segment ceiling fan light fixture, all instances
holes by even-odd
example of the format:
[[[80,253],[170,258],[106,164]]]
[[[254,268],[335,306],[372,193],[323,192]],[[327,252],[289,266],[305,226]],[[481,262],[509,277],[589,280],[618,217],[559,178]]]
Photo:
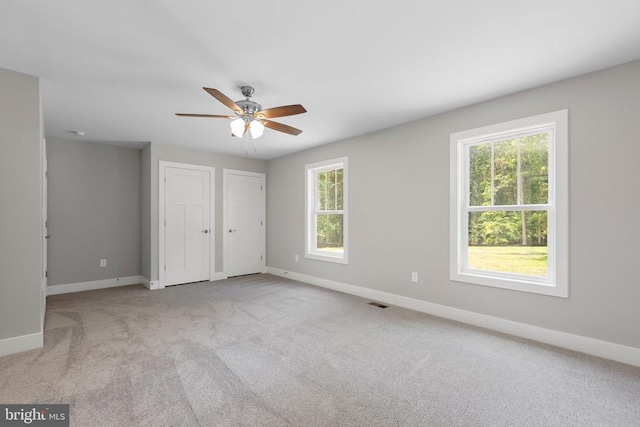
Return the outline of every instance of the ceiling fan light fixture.
[[[264,126],[260,121],[256,120],[252,120],[250,124],[250,131],[253,138],[254,139],[256,139],[262,136],[264,131]]]
[[[232,134],[237,137],[242,137],[244,133],[245,127],[245,123],[244,118],[240,117],[238,118],[233,120],[230,124]]]

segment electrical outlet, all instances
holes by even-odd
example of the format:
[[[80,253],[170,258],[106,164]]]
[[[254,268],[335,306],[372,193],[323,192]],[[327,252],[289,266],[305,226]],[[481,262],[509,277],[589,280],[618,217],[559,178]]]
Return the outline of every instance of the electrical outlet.
[[[100,267],[106,267],[107,265],[107,260],[105,259],[101,259],[100,262]]]
[[[295,261],[298,262],[299,260],[299,255],[297,254],[295,254]]]
[[[411,275],[411,280],[413,283],[417,283],[418,281],[418,273],[416,272],[412,272]]]

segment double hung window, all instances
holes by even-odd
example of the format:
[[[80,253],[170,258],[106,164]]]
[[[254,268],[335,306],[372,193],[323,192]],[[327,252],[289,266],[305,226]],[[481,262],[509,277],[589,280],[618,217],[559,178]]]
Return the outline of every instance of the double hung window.
[[[306,257],[308,258],[347,264],[347,230],[348,226],[347,217],[347,157],[306,165],[306,189],[307,193],[306,220]]]
[[[567,111],[566,110],[451,134],[451,210],[452,214],[450,272],[452,280],[563,297],[567,297],[568,244]]]

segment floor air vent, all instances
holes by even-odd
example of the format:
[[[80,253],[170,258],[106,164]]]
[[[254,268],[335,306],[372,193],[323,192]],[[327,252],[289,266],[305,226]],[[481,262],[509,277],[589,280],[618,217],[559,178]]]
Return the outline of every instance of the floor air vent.
[[[372,305],[377,307],[382,308],[383,308],[383,309],[388,307],[388,305],[381,304],[376,302],[371,302],[367,304]]]

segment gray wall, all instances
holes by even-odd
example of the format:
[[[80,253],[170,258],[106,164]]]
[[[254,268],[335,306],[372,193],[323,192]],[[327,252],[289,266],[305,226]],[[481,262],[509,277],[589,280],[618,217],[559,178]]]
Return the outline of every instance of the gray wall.
[[[269,161],[268,166],[268,189],[267,266],[391,293],[524,323],[640,348],[640,308],[640,272],[637,268],[638,256],[640,199],[636,187],[640,181],[640,61],[515,94],[389,129]],[[570,152],[570,297],[566,299],[449,281],[449,134],[454,132],[566,108],[569,110]],[[350,184],[349,265],[343,265],[304,259],[304,164],[348,155]],[[411,271],[419,272],[419,284],[410,283]],[[294,254],[300,254],[300,262],[294,262]]]
[[[25,335],[41,332],[42,298],[42,245],[41,200],[42,194],[41,159],[42,151],[41,146],[42,134],[40,92],[38,78],[0,68],[0,296],[0,340]]]
[[[49,168],[48,193],[49,245],[48,260],[49,286],[140,275],[140,150],[73,140],[47,139],[47,149]],[[100,267],[99,259],[107,259],[107,267]]]
[[[143,157],[149,156],[151,189],[150,200],[150,239],[143,242],[143,252],[142,259],[149,259],[150,276],[144,276],[152,280],[159,280],[158,259],[158,222],[159,218],[158,207],[158,193],[159,189],[158,178],[159,171],[158,166],[160,160],[216,167],[215,186],[215,236],[216,272],[221,272],[223,268],[223,239],[222,235],[223,215],[223,169],[232,169],[263,173],[267,172],[267,162],[263,160],[218,154],[202,151],[165,146],[161,146],[151,143],[149,152],[143,151]],[[144,266],[142,271],[146,271]],[[143,159],[143,163],[147,161]]]

